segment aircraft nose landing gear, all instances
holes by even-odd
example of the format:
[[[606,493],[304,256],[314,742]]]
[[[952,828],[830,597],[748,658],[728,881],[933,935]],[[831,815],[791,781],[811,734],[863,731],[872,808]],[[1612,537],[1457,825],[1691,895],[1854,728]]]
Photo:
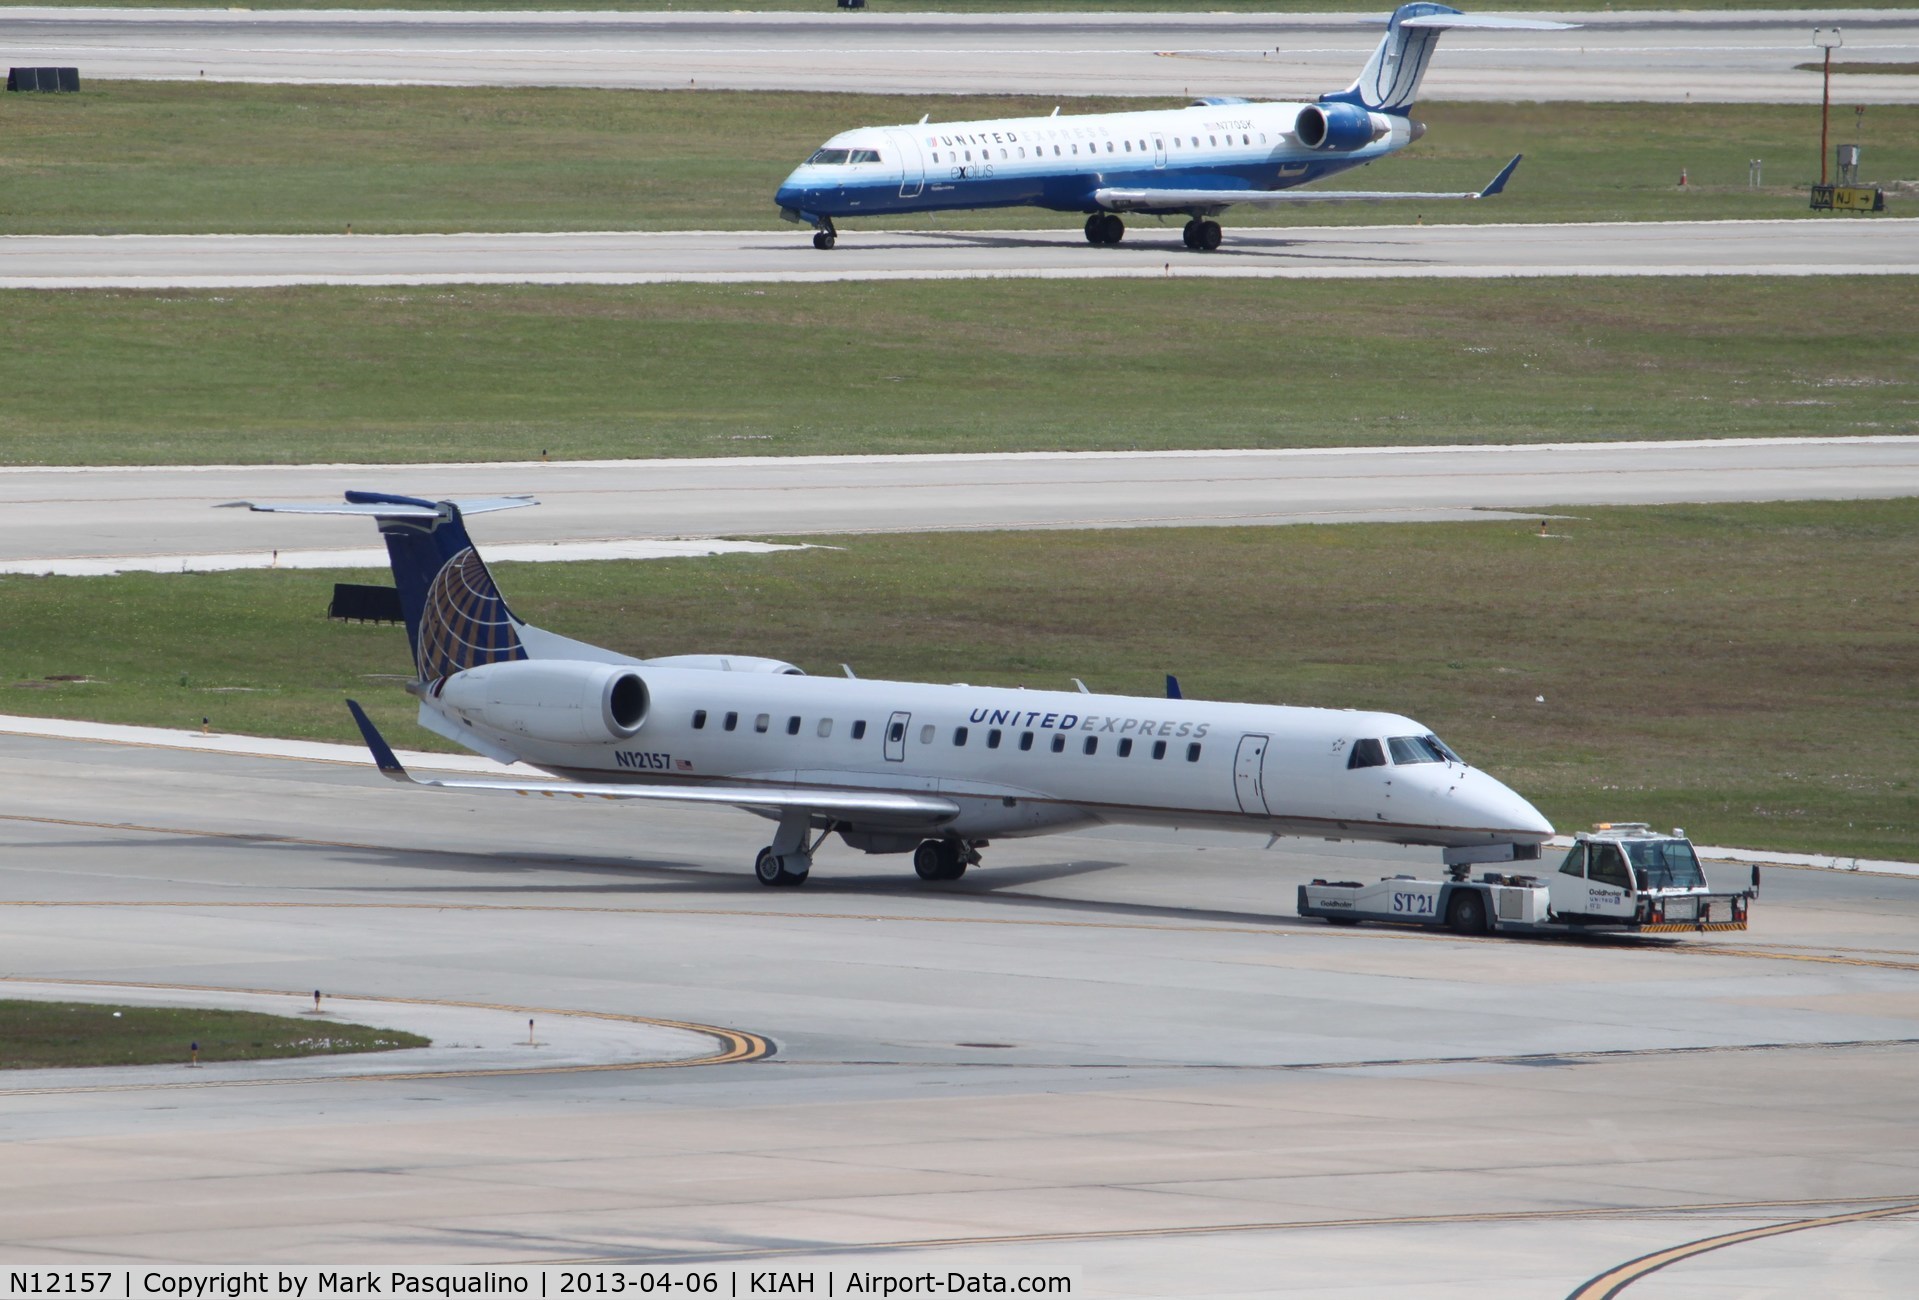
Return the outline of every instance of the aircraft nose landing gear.
[[[821,217],[816,232],[813,236],[813,244],[816,249],[824,251],[832,249],[836,245],[837,233],[836,228],[830,217]]]

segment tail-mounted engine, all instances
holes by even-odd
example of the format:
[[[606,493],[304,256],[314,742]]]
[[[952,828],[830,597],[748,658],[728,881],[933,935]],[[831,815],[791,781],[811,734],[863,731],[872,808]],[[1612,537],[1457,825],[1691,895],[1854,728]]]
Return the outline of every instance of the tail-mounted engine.
[[[1307,148],[1331,152],[1342,152],[1360,149],[1392,133],[1394,119],[1388,115],[1371,112],[1354,104],[1331,102],[1302,107],[1295,121],[1294,134],[1301,145]]]
[[[471,724],[507,734],[556,743],[591,743],[626,740],[640,730],[649,712],[650,693],[640,674],[628,666],[568,660],[518,660],[485,665],[453,674],[442,681],[432,693],[446,710]]]

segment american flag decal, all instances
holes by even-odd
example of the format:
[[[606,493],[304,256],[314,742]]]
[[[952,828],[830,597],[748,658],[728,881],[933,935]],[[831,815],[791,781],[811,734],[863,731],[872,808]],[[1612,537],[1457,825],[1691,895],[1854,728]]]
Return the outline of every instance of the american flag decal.
[[[694,766],[691,761],[683,759],[676,759],[674,762],[675,769],[682,771],[692,771]]]

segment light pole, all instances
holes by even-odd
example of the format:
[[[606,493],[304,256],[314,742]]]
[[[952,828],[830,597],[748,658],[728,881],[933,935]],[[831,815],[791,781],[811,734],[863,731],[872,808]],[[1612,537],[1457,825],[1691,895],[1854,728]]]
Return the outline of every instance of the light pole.
[[[1816,28],[1813,35],[1813,44],[1824,49],[1824,62],[1822,104],[1822,125],[1820,151],[1820,184],[1823,188],[1828,182],[1827,162],[1830,89],[1831,49],[1844,43],[1839,27],[1826,28]]]

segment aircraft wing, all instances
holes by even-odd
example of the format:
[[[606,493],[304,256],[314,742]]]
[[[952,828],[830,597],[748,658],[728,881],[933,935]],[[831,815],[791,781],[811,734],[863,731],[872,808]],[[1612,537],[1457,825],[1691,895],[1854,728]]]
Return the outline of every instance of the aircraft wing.
[[[714,804],[751,809],[801,809],[835,817],[897,821],[920,825],[936,825],[958,817],[960,809],[953,801],[939,796],[902,792],[786,787],[744,787],[709,784],[656,785],[470,778],[418,778],[407,771],[357,701],[346,701],[382,775],[405,784],[444,789],[490,791],[529,795]]]
[[[1297,203],[1408,200],[1420,201],[1473,200],[1500,194],[1524,155],[1516,155],[1482,190],[1470,192],[1350,191],[1312,189],[1301,187],[1276,190],[1221,190],[1138,188],[1100,188],[1092,196],[1102,208],[1115,211],[1136,210],[1181,212],[1202,208],[1215,209],[1236,205],[1278,206]]]

